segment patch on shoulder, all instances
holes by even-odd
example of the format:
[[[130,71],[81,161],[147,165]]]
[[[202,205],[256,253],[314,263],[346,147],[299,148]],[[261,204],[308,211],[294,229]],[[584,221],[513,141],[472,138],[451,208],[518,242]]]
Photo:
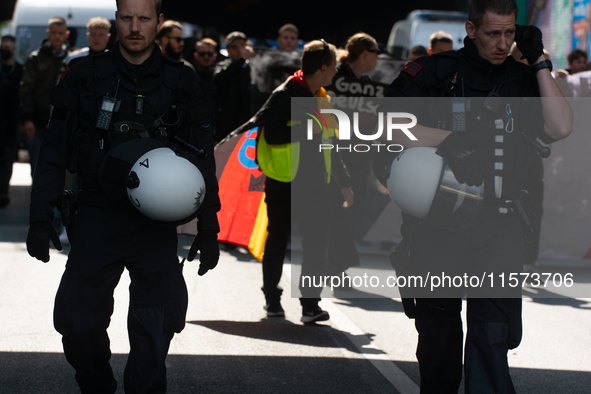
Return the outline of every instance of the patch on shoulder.
[[[424,67],[420,65],[412,61],[411,61],[404,66],[401,71],[409,74],[414,77],[415,75]]]
[[[64,70],[60,76],[60,80],[61,79],[63,80],[66,76],[70,70],[70,68],[68,65]]]

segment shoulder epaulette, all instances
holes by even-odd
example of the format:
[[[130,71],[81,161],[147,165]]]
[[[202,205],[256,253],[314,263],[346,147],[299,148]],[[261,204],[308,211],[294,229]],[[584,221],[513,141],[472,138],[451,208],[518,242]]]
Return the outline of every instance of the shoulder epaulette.
[[[418,74],[421,69],[423,69],[423,66],[418,63],[414,61],[409,61],[401,70],[401,72],[404,72],[414,77]]]

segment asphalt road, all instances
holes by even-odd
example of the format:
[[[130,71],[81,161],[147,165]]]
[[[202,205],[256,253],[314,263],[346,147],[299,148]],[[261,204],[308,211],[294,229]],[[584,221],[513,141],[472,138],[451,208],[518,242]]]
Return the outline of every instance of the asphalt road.
[[[331,313],[331,321],[312,326],[305,326],[299,322],[301,311],[298,298],[290,298],[290,265],[286,266],[281,284],[286,289],[282,303],[286,312],[286,319],[267,319],[263,310],[264,298],[261,290],[261,265],[242,248],[223,250],[218,268],[201,277],[197,276],[197,263],[186,263],[184,272],[189,291],[190,301],[185,330],[174,338],[167,361],[170,393],[417,393],[419,374],[415,357],[416,335],[412,321],[406,318],[399,299],[373,295],[369,298],[350,298],[354,293],[337,294],[341,298],[324,298],[320,305]],[[61,253],[51,250],[51,262],[44,264],[28,256],[25,245],[30,184],[27,164],[18,163],[11,191],[12,203],[0,213],[0,393],[78,393],[73,371],[62,353],[60,335],[52,327],[53,300],[66,260],[67,246]],[[523,311],[524,337],[521,345],[508,355],[517,393],[591,393],[591,300],[562,297],[551,298],[525,298]],[[124,274],[115,294],[115,310],[109,331],[113,351],[112,363],[117,380],[121,383],[128,350],[126,323],[129,277]],[[364,249],[368,269],[389,269],[385,255]],[[179,255],[186,256],[191,240],[188,236],[180,236]],[[293,252],[294,270],[297,274],[298,254]],[[590,275],[583,269],[580,277],[586,282]]]

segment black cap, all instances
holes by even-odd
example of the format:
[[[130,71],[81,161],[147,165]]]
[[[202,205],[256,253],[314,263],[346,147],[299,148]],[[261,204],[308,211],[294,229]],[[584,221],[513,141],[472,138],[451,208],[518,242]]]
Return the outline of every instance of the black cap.
[[[236,31],[229,33],[226,37],[226,45],[230,45],[231,43],[237,39],[242,39],[246,41],[247,40],[247,36],[242,32],[238,31]]]

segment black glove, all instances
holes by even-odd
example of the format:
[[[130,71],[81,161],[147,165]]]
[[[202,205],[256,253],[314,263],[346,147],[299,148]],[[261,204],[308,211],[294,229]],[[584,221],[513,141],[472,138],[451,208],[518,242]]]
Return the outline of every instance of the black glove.
[[[44,262],[49,262],[49,242],[50,238],[56,250],[62,250],[62,246],[56,230],[51,222],[47,221],[41,222],[34,222],[30,224],[26,242],[28,254],[33,257]]]
[[[470,135],[465,132],[452,132],[439,146],[436,152],[439,156],[443,157],[446,163],[451,169],[456,179],[460,183],[464,183],[470,186],[480,186],[483,182],[482,166],[478,155],[472,147]]]
[[[542,33],[538,27],[532,25],[524,26],[516,25],[515,40],[517,47],[523,54],[522,59],[526,58],[529,64],[531,65],[535,64],[540,57],[545,53],[543,51],[544,47],[542,41]]]
[[[398,155],[397,153],[392,153],[382,150],[373,154],[372,159],[372,169],[377,179],[383,186],[387,188],[387,181],[390,175],[391,166],[393,161]]]
[[[220,256],[219,247],[216,234],[208,234],[198,233],[195,238],[189,252],[187,259],[188,261],[192,261],[196,257],[197,251],[200,251],[200,265],[198,273],[199,276],[203,276],[208,271],[216,267]]]

